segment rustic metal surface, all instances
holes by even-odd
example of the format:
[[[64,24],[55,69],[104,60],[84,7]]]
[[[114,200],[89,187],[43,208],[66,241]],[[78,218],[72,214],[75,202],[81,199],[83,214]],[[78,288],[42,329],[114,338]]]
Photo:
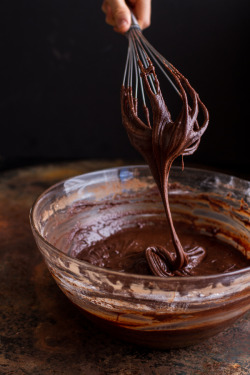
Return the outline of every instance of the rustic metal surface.
[[[5,172],[0,177],[0,332],[1,336],[0,361],[0,374],[11,375],[27,374],[44,375],[60,374],[115,375],[149,375],[222,374],[246,375],[250,373],[249,357],[250,353],[250,325],[249,314],[238,321],[231,327],[205,343],[184,349],[161,351],[139,348],[113,339],[97,329],[93,324],[86,320],[76,308],[72,306],[56,285],[49,273],[35,244],[31,232],[28,217],[30,208],[35,198],[46,188],[58,181],[74,175],[94,170],[121,165],[122,161],[112,162],[82,162],[52,165]]]

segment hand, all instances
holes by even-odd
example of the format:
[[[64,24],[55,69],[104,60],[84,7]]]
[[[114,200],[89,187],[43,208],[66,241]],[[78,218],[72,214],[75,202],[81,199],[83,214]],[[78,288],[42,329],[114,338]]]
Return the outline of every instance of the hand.
[[[106,23],[114,27],[114,30],[121,33],[125,33],[129,29],[131,24],[130,7],[137,19],[141,29],[144,29],[150,25],[151,15],[151,0],[130,0],[126,2],[123,0],[104,0],[102,5],[102,9],[106,16]]]

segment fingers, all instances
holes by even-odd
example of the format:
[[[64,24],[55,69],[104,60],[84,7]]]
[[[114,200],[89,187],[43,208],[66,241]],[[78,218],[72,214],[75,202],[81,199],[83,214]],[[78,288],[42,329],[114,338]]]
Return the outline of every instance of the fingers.
[[[150,26],[151,22],[151,0],[140,0],[134,1],[136,0],[131,0],[131,4],[134,4],[133,9],[133,11],[136,17],[141,28],[142,29],[144,29]]]
[[[106,14],[105,22],[110,25],[113,26],[115,26],[115,21],[113,17],[112,10],[109,4],[105,1],[104,0],[102,7],[103,12]]]
[[[106,22],[112,26],[113,26],[115,31],[122,33],[125,33],[130,28],[131,22],[131,16],[130,11],[124,0],[106,0],[103,2],[102,9],[103,11],[106,15]]]
[[[131,24],[131,19],[130,10],[124,0],[104,0],[102,7],[103,12],[106,14],[106,23],[114,27],[114,30],[121,33],[125,33],[129,28]],[[144,29],[150,25],[151,21],[151,0],[129,0],[128,3],[135,15],[141,28]]]

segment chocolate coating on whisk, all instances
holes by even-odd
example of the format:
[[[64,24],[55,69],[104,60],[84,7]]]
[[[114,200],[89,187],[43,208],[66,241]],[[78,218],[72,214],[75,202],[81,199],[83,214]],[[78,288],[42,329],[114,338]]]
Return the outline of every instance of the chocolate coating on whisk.
[[[138,117],[138,100],[134,97],[132,87],[123,85],[121,89],[121,104],[122,120],[131,143],[141,154],[148,164],[160,191],[168,222],[176,255],[174,256],[166,249],[153,246],[148,247],[145,251],[146,257],[151,270],[155,275],[160,276],[184,275],[187,274],[187,266],[191,261],[195,265],[201,261],[205,255],[205,250],[201,248],[191,249],[189,253],[184,251],[174,227],[169,204],[168,195],[168,181],[170,169],[173,162],[178,156],[190,155],[195,152],[200,142],[201,137],[207,127],[209,119],[209,115],[205,106],[201,101],[198,94],[191,86],[186,78],[175,68],[170,64],[164,63],[166,69],[173,79],[179,90],[182,103],[181,109],[177,118],[173,121],[161,91],[159,82],[153,65],[151,59],[147,56],[147,66],[146,68],[139,57],[137,61],[140,68],[141,76],[146,93],[151,105],[152,117],[152,123],[150,123],[149,108],[144,104],[145,121]],[[198,122],[198,116],[199,112],[203,112],[203,121],[201,125]],[[153,81],[156,92],[153,91],[150,83],[149,76]]]

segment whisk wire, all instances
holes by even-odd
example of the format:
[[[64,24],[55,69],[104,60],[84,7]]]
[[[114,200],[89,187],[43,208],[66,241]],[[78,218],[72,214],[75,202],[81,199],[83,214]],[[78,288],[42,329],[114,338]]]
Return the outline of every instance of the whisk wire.
[[[129,42],[123,79],[123,86],[130,88],[132,97],[137,101],[139,92],[138,91],[140,85],[140,90],[143,107],[144,109],[146,106],[146,99],[142,74],[143,73],[140,64],[147,73],[145,78],[149,81],[149,86],[154,94],[157,94],[158,90],[158,83],[156,82],[154,68],[152,62],[158,67],[164,76],[169,82],[180,97],[181,97],[181,93],[166,71],[166,68],[172,72],[174,71],[172,65],[152,46],[144,36],[134,15],[131,12],[131,18],[132,22],[131,27],[126,34]]]
[[[135,91],[134,96],[136,100],[138,97],[138,81],[139,71],[138,73],[139,68],[136,60],[135,54],[133,54],[134,69],[135,71]]]
[[[157,65],[161,71],[170,83],[180,97],[181,95],[181,93],[180,92],[173,81],[166,72],[162,66],[159,61],[159,57],[160,58],[162,59],[162,63],[165,63],[169,69],[170,68],[172,71],[172,67],[169,64],[167,60],[155,50],[153,46],[142,36],[144,38],[142,38],[145,44],[144,45],[147,52],[152,59]],[[158,60],[157,58],[158,56]]]
[[[128,67],[129,53],[129,48],[128,48],[126,60],[124,72],[123,79],[123,86],[125,86],[127,74]]]
[[[148,55],[145,49],[138,36],[138,34],[142,35],[141,31],[137,29],[138,30],[132,30],[131,32],[133,35],[133,42],[137,50],[138,52],[139,50],[138,57],[138,61],[139,59],[143,62],[145,69],[149,68],[149,62]],[[154,82],[155,81],[154,76],[153,74],[149,74],[148,77],[152,90],[156,95],[157,91]],[[137,48],[137,43],[139,48]]]
[[[146,101],[145,96],[143,82],[140,73],[140,69],[138,65],[139,55],[139,54],[136,42],[135,41],[135,36],[134,34],[135,30],[140,32],[140,29],[138,29],[139,25],[138,26],[136,29],[132,30],[131,31],[131,35],[129,38],[129,39],[131,42],[132,47],[133,51],[135,70],[135,74],[137,82],[138,82],[138,76],[139,78],[140,86],[143,104],[143,106],[146,106]],[[137,99],[137,96],[134,97]],[[137,62],[136,60],[137,58]]]
[[[128,81],[128,85],[129,87],[133,87],[133,65],[132,63],[133,59],[133,55],[131,45],[131,40],[130,42],[130,46],[129,50],[130,50],[129,60],[129,64]]]

